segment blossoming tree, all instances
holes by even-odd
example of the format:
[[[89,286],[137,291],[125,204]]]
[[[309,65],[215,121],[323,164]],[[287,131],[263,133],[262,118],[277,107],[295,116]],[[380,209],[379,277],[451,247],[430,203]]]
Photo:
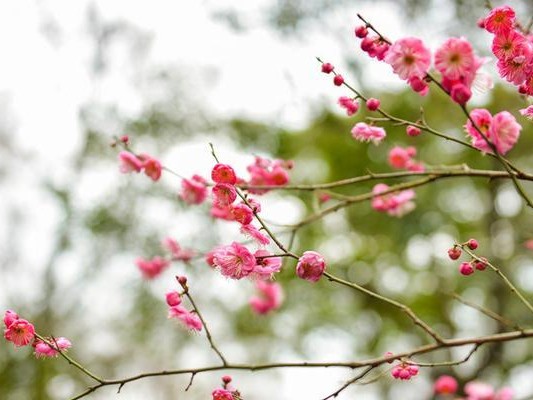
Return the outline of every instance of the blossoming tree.
[[[248,300],[252,312],[264,318],[274,318],[286,296],[279,276],[287,271],[299,278],[305,290],[320,292],[321,285],[330,285],[395,309],[409,322],[407,329],[417,332],[418,345],[401,350],[382,352],[363,359],[290,362],[283,360],[261,364],[238,363],[228,357],[197,303],[198,293],[185,268],[177,269],[174,289],[161,294],[161,312],[178,321],[186,329],[204,335],[218,363],[201,367],[182,366],[173,370],[149,371],[123,378],[102,377],[72,355],[70,340],[43,332],[22,315],[8,309],[4,316],[4,338],[16,347],[32,347],[36,358],[61,357],[92,381],[87,388],[71,399],[85,398],[104,387],[113,386],[118,388],[137,380],[164,375],[190,375],[187,391],[198,374],[220,372],[220,380],[213,380],[212,400],[230,400],[255,398],[256,394],[241,393],[230,374],[238,369],[259,373],[266,369],[339,367],[354,371],[351,378],[326,394],[316,396],[325,400],[338,397],[351,387],[364,383],[372,383],[389,376],[397,380],[410,381],[429,370],[443,371],[434,383],[434,395],[451,398],[458,392],[467,399],[513,399],[513,389],[474,380],[459,383],[450,367],[468,363],[480,348],[533,337],[533,329],[526,327],[533,311],[529,296],[508,275],[505,268],[480,252],[484,242],[473,238],[458,238],[449,244],[446,255],[457,270],[454,279],[472,279],[473,286],[477,276],[490,274],[529,314],[508,316],[505,309],[496,311],[454,295],[455,299],[489,317],[504,329],[477,336],[451,336],[439,329],[439,321],[428,322],[413,306],[357,281],[349,271],[340,267],[314,248],[295,249],[307,229],[336,213],[367,201],[374,213],[386,214],[385,218],[403,218],[417,208],[432,208],[431,204],[417,204],[417,189],[433,185],[438,181],[463,178],[509,181],[529,213],[533,202],[527,186],[533,176],[512,160],[512,150],[518,145],[523,126],[533,120],[533,106],[526,103],[533,94],[533,37],[531,27],[517,17],[510,6],[492,8],[477,24],[492,36],[492,52],[499,76],[514,88],[523,105],[520,109],[491,110],[469,106],[475,88],[492,89],[491,79],[483,69],[488,69],[487,60],[478,56],[467,38],[450,37],[435,49],[430,49],[420,37],[388,38],[378,27],[360,15],[354,33],[361,50],[377,62],[386,63],[411,90],[410,96],[425,96],[436,91],[444,96],[447,108],[456,108],[463,116],[462,137],[433,128],[423,109],[417,118],[405,119],[386,109],[381,100],[360,91],[331,63],[320,60],[318,69],[343,91],[337,104],[354,121],[351,135],[357,146],[384,146],[389,139],[390,126],[401,127],[410,141],[410,146],[390,146],[386,160],[394,172],[367,173],[325,183],[299,184],[291,181],[292,161],[255,156],[245,171],[236,171],[230,160],[221,159],[212,145],[213,169],[209,172],[182,178],[172,167],[137,149],[128,136],[117,138],[111,145],[118,150],[119,170],[125,174],[143,174],[156,184],[165,174],[176,175],[181,181],[179,200],[190,207],[200,207],[214,219],[239,227],[239,235],[210,249],[190,249],[162,233],[160,253],[150,258],[142,254],[132,262],[139,269],[139,279],[155,280],[174,265],[202,264],[204,274],[218,274],[221,279],[253,282],[257,293]],[[263,218],[263,210],[270,206],[266,193],[292,191],[314,194],[315,207],[299,222],[281,227]],[[451,142],[472,152],[480,160],[492,160],[496,167],[488,169],[467,165],[434,165],[417,152],[418,140],[435,140],[445,146]],[[462,357],[442,360],[432,357],[442,351],[456,348],[464,350]],[[372,183],[373,187],[364,193],[351,193],[364,183]],[[363,107],[367,110],[365,120],[357,119]]]

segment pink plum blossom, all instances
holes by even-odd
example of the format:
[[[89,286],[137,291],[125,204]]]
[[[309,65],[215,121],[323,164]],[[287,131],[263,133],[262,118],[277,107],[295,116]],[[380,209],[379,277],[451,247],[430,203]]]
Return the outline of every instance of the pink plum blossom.
[[[431,61],[431,54],[420,39],[411,37],[407,37],[398,40],[390,46],[384,58],[385,62],[391,65],[394,71],[401,79],[408,80],[414,77],[423,78],[426,74],[429,68]]]
[[[213,187],[212,192],[214,199],[214,204],[219,207],[229,206],[234,202],[237,196],[236,190],[234,186],[229,184],[223,183],[218,183]]]
[[[38,339],[34,345],[34,353],[37,358],[54,357],[58,356],[59,353],[58,348],[62,353],[72,346],[71,342],[67,339],[63,337],[61,337],[54,339],[50,338],[46,338],[48,342],[52,344],[53,346]]]
[[[351,132],[353,137],[357,140],[363,142],[367,142],[371,141],[376,145],[380,143],[386,136],[386,132],[383,128],[379,127],[372,126],[362,122],[358,122],[352,129]]]
[[[168,318],[175,318],[181,321],[188,329],[192,330],[201,331],[203,326],[202,322],[196,313],[189,311],[180,305],[176,305],[169,308]]]
[[[320,254],[314,251],[306,251],[299,259],[296,268],[296,272],[298,276],[303,279],[307,280],[311,282],[316,282],[320,279],[326,268],[326,263],[324,257]]]
[[[469,75],[475,65],[475,60],[472,45],[464,38],[452,38],[447,39],[437,50],[435,54],[435,68],[444,76],[452,80],[457,80],[464,76]]]
[[[256,288],[259,292],[259,296],[250,298],[250,305],[253,311],[258,314],[266,314],[274,310],[278,309],[281,305],[283,296],[281,287],[278,283],[265,281],[260,280],[256,282]]]
[[[233,169],[230,165],[218,163],[214,166],[212,170],[211,175],[212,180],[216,183],[224,183],[232,185],[235,185],[237,181],[236,175]]]
[[[256,259],[244,245],[234,242],[230,245],[224,246],[219,246],[215,251],[213,257],[213,263],[219,268],[222,275],[234,279],[240,279],[249,275],[253,270],[256,264]]]
[[[385,184],[378,184],[374,186],[373,191],[374,196],[371,205],[374,210],[387,213],[392,216],[400,217],[413,210],[415,206],[411,200],[416,196],[413,190],[406,190],[394,193],[390,193],[383,195],[380,194],[389,190],[389,186]]]
[[[268,245],[270,242],[270,238],[266,235],[264,234],[252,224],[247,224],[249,225],[242,225],[240,231],[242,234],[252,239],[259,244],[259,245],[264,246]]]
[[[159,256],[154,256],[151,260],[147,260],[142,258],[138,258],[135,263],[140,270],[143,276],[148,279],[152,279],[156,277],[162,273],[170,264],[169,260],[166,259]]]
[[[138,157],[131,153],[127,151],[121,151],[118,156],[119,158],[120,164],[119,166],[120,172],[125,173],[135,172],[139,173],[143,167],[143,162]]]
[[[208,193],[207,188],[207,183],[205,179],[198,175],[193,175],[191,179],[183,179],[181,183],[181,191],[179,195],[182,200],[189,204],[201,204],[206,198]]]
[[[515,21],[515,12],[510,6],[505,5],[503,6],[497,7],[491,10],[487,17],[484,20],[484,28],[489,32],[496,34],[501,34],[506,32],[510,30],[514,27]]]
[[[255,252],[254,256],[256,259],[256,265],[253,270],[252,275],[261,279],[270,279],[274,273],[280,272],[282,261],[280,257],[271,257],[271,253],[265,250],[261,249]]]
[[[35,330],[34,325],[22,318],[18,318],[11,322],[11,323],[4,331],[4,338],[9,341],[13,343],[15,346],[19,347],[28,345],[34,338],[35,334]]]

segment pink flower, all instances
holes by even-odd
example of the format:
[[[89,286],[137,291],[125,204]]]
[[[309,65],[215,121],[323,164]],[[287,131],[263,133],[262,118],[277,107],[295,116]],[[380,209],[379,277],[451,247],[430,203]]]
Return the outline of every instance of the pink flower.
[[[196,313],[190,312],[180,305],[176,305],[178,306],[173,306],[169,308],[168,318],[175,318],[181,321],[188,329],[192,330],[201,331],[203,326],[201,320]]]
[[[399,169],[405,169],[412,158],[416,153],[416,149],[413,147],[403,148],[399,146],[394,146],[390,151],[388,157],[389,164],[394,168]]]
[[[410,125],[409,124],[406,128],[406,132],[408,136],[415,137],[419,135],[420,135],[421,131],[418,127]]]
[[[119,158],[120,164],[119,168],[122,173],[136,172],[139,173],[143,166],[143,162],[133,154],[129,152],[125,151],[121,151],[118,156]]]
[[[495,56],[500,60],[504,60],[511,59],[523,53],[528,45],[525,36],[519,32],[513,30],[509,30],[509,31],[495,36],[492,43],[492,51]]]
[[[229,184],[222,183],[218,183],[212,188],[212,193],[214,197],[214,204],[219,207],[229,206],[236,200],[237,194],[234,186]]]
[[[257,297],[252,297],[250,300],[250,305],[253,311],[259,314],[265,314],[277,309],[281,306],[282,300],[282,290],[281,286],[277,283],[273,282],[261,281],[261,280],[256,282],[256,287],[260,295]]]
[[[296,268],[296,272],[298,276],[303,279],[307,280],[311,282],[316,282],[320,279],[326,268],[325,260],[322,255],[314,251],[306,251],[299,259]]]
[[[415,206],[411,200],[416,196],[413,190],[406,190],[395,193],[390,193],[383,195],[380,194],[389,190],[389,186],[385,184],[378,184],[374,186],[373,191],[374,196],[371,204],[375,211],[386,212],[392,216],[400,217],[413,210]]]
[[[4,333],[4,338],[19,347],[28,345],[33,339],[35,334],[35,330],[33,325],[25,319],[18,318],[12,321],[10,325],[5,328]]]
[[[533,105],[531,105],[526,108],[519,110],[520,114],[524,116],[528,119],[533,121]]]
[[[395,379],[408,380],[417,375],[419,371],[419,366],[410,364],[402,362],[392,368],[391,374]]]
[[[224,183],[232,185],[235,185],[237,181],[236,175],[233,169],[230,165],[218,163],[213,168],[211,174],[212,180],[216,183]]]
[[[514,27],[515,21],[515,11],[510,7],[505,5],[503,6],[497,7],[491,10],[488,16],[484,20],[484,26],[487,31],[496,34],[501,34],[506,32],[510,30]]]
[[[523,53],[512,58],[498,60],[497,64],[499,75],[515,85],[520,85],[533,74],[533,52],[527,48],[528,50],[523,52]]]
[[[421,95],[422,96],[426,96],[429,91],[429,87],[427,83],[422,78],[415,76],[416,77],[411,77],[408,81],[409,84],[413,90]]]
[[[249,237],[254,240],[260,245],[264,246],[269,244],[271,242],[270,241],[269,237],[265,235],[254,226],[251,224],[247,224],[249,225],[245,225],[241,226],[240,232],[246,236]]]
[[[260,279],[270,279],[274,273],[280,272],[282,261],[280,257],[270,257],[271,254],[268,251],[260,249],[255,252],[254,256],[256,259],[256,264],[253,270],[252,274]]]
[[[206,198],[208,193],[207,192],[206,180],[198,175],[193,175],[191,179],[183,179],[181,183],[181,191],[179,195],[182,200],[189,204],[201,204]]]
[[[453,85],[451,89],[450,95],[453,101],[457,103],[462,105],[466,104],[471,97],[472,96],[472,92],[470,88],[468,86],[461,83],[460,83]]]
[[[339,105],[346,110],[346,115],[351,116],[358,112],[359,107],[359,103],[354,99],[350,98],[346,96],[341,96],[343,97],[339,97],[338,102]]]
[[[374,98],[370,98],[366,101],[366,105],[369,111],[376,111],[380,106],[380,102],[378,99]]]
[[[232,392],[228,390],[224,389],[215,389],[212,393],[212,400],[234,400],[234,398]]]
[[[482,382],[472,381],[467,383],[464,387],[464,391],[467,396],[467,400],[493,400],[495,393],[494,389],[492,386]]]
[[[255,162],[247,167],[247,169],[251,176],[249,183],[252,186],[268,185],[279,186],[283,186],[289,182],[289,176],[286,170],[292,168],[292,161],[275,160],[273,161],[260,157],[256,157]],[[249,192],[259,194],[267,192],[267,190],[250,189]]]
[[[522,128],[520,124],[517,123],[513,115],[506,111],[503,111],[493,116],[489,135],[491,140],[500,154],[506,154],[514,146],[518,139]]]
[[[231,211],[234,219],[238,222],[243,225],[247,225],[251,223],[253,221],[253,217],[254,215],[250,207],[244,203],[240,203],[232,207]]]
[[[514,390],[508,387],[503,387],[505,388],[502,388],[496,393],[495,400],[512,400],[514,397]]]
[[[162,168],[161,163],[157,160],[147,155],[142,155],[141,158],[143,161],[143,166],[145,174],[151,179],[155,182],[159,180],[161,176],[162,172]]]
[[[178,242],[174,238],[168,237],[164,239],[162,244],[164,248],[170,252],[172,257],[172,260],[177,261],[181,261],[188,262],[194,257],[195,253],[194,251],[186,249],[182,249]]]
[[[19,317],[14,311],[10,310],[6,310],[4,315],[4,319],[3,320],[6,328],[10,328],[8,327],[15,321],[19,319]]]
[[[444,76],[452,80],[457,80],[466,75],[470,74],[474,66],[475,62],[473,50],[471,45],[465,38],[449,38],[438,49],[435,54],[435,68]]]
[[[402,79],[407,80],[414,77],[423,78],[426,74],[429,68],[431,60],[431,52],[426,48],[421,40],[417,38],[408,37],[397,40],[388,50],[383,60],[392,66],[394,72]]]
[[[491,140],[490,135],[491,135],[490,128],[492,121],[492,116],[488,110],[484,109],[475,109],[470,112],[470,115],[475,124],[488,139]],[[485,140],[474,126],[469,118],[464,126],[464,128],[468,135],[470,135],[472,141],[472,145],[478,149],[486,153],[491,153],[492,150]]]
[[[377,145],[386,137],[386,133],[384,129],[380,127],[371,126],[362,122],[358,122],[352,129],[351,131],[353,138],[362,142],[367,142],[371,141]]]
[[[181,305],[181,298],[180,294],[176,291],[170,291],[166,293],[166,301],[167,303],[170,307],[179,305],[180,303]]]
[[[158,256],[157,256],[150,260],[146,260],[142,258],[139,258],[134,262],[141,271],[144,278],[148,279],[152,279],[156,277],[162,273],[170,264],[168,260]]]
[[[61,352],[65,351],[72,346],[71,342],[67,339],[63,337],[60,337],[55,339],[50,338],[46,338],[48,342],[52,344],[53,346],[40,340],[37,341],[34,345],[34,353],[37,358],[52,357],[59,355],[58,348]]]
[[[434,388],[435,393],[440,394],[453,394],[457,391],[458,387],[457,381],[454,377],[447,375],[442,375],[435,381]]]
[[[216,266],[220,268],[220,272],[225,276],[234,279],[240,279],[250,274],[253,270],[256,264],[255,257],[250,253],[248,249],[239,243],[233,242],[231,245],[221,246],[216,249],[213,257],[213,261]]]

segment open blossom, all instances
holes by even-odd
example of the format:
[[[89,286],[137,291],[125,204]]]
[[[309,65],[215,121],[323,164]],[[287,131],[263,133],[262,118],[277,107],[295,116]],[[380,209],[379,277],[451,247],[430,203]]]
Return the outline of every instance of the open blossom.
[[[270,241],[269,237],[264,234],[257,228],[253,225],[251,224],[247,224],[249,225],[242,225],[240,231],[242,234],[252,239],[260,245],[263,246],[269,245]]]
[[[514,30],[510,30],[506,32],[498,35],[493,38],[492,47],[492,51],[495,56],[500,60],[512,59],[517,56],[518,56],[524,52],[528,46],[527,40],[525,36],[521,33]]]
[[[484,28],[489,32],[496,34],[501,34],[506,32],[510,30],[514,27],[515,21],[515,11],[510,7],[505,5],[503,6],[497,7],[491,10],[487,17],[484,20]]]
[[[506,111],[503,111],[493,116],[490,128],[490,139],[496,147],[497,151],[501,154],[506,154],[514,146],[518,139],[522,128],[520,124],[517,123],[513,115]]]
[[[314,251],[306,251],[299,259],[296,267],[296,271],[297,275],[301,278],[312,282],[316,282],[320,279],[326,268],[326,263],[324,257],[320,254]]]
[[[254,256],[256,259],[256,265],[253,270],[252,275],[261,279],[270,279],[274,273],[280,272],[282,261],[280,257],[271,257],[271,254],[267,250],[260,249],[255,252]]]
[[[218,163],[214,166],[212,170],[211,175],[212,180],[216,183],[224,183],[232,185],[236,184],[237,180],[236,174],[233,169],[230,165]]]
[[[234,242],[230,245],[224,246],[219,246],[215,251],[213,255],[213,263],[219,268],[222,275],[235,279],[240,279],[249,275],[253,270],[256,264],[255,258],[246,247],[238,243]]]
[[[258,314],[265,314],[277,309],[281,306],[282,302],[282,288],[278,283],[265,281],[256,281],[256,287],[259,293],[259,296],[250,298],[250,305],[252,310]]]
[[[488,110],[484,109],[475,109],[470,112],[470,115],[475,124],[484,135],[490,140],[490,128],[492,120],[492,116]],[[464,126],[466,133],[471,136],[472,145],[478,149],[484,152],[492,152],[490,147],[485,140],[474,126],[469,118]]]
[[[136,172],[138,173],[142,170],[143,166],[143,161],[133,154],[129,152],[125,151],[121,151],[118,156],[120,163],[119,168],[122,173]]]
[[[35,333],[35,329],[33,325],[26,320],[21,318],[17,318],[10,323],[4,330],[4,338],[19,347],[28,345],[34,338]]]
[[[206,198],[208,193],[207,188],[207,183],[205,179],[198,175],[193,175],[191,179],[183,179],[181,183],[181,191],[179,195],[182,200],[189,204],[201,204]]]
[[[408,80],[414,77],[423,78],[426,74],[429,68],[431,61],[431,54],[420,39],[411,37],[407,37],[398,40],[390,46],[383,60],[392,66],[393,70],[401,79]]]
[[[170,264],[168,260],[159,256],[156,256],[150,260],[146,260],[142,258],[138,258],[135,263],[140,270],[144,277],[148,279],[152,279],[156,277],[162,273]]]
[[[519,110],[520,114],[533,121],[533,105],[531,105],[526,108]]]
[[[435,54],[435,68],[444,76],[452,80],[457,80],[471,73],[475,63],[475,59],[472,46],[465,38],[448,38],[437,50]]]
[[[362,122],[358,122],[351,130],[352,135],[355,139],[363,142],[367,142],[371,141],[376,145],[380,143],[386,136],[386,132],[383,128],[379,127],[372,126]]]
[[[53,339],[51,338],[46,338],[48,342],[52,344],[53,346],[40,340],[34,343],[34,353],[37,358],[52,357],[56,357],[59,353],[59,351],[55,349],[58,348],[61,352],[65,351],[72,346],[70,341],[63,337]]]
[[[187,328],[192,330],[201,331],[203,326],[201,320],[196,313],[189,311],[180,305],[176,305],[169,308],[168,318],[175,318],[181,321]]]
[[[234,220],[238,222],[243,225],[247,225],[251,223],[254,215],[252,210],[249,206],[244,203],[242,203],[232,206],[231,210]]]
[[[236,190],[234,186],[229,184],[222,183],[218,183],[213,187],[212,192],[214,199],[214,204],[219,207],[229,206],[234,202],[237,196]]]
[[[458,385],[457,381],[454,377],[447,375],[442,375],[435,381],[434,385],[434,389],[435,393],[440,394],[455,394],[458,389]]]

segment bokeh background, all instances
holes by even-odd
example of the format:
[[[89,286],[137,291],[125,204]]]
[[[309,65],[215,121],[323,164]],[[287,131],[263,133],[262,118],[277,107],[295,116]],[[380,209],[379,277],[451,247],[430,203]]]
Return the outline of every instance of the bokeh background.
[[[385,108],[401,118],[416,119],[421,105],[431,126],[462,138],[463,115],[436,90],[424,99],[412,93],[382,64],[366,58],[352,36],[358,11],[391,37],[420,35],[433,49],[449,35],[466,35],[483,55],[490,56],[490,36],[476,28],[475,21],[486,12],[483,1],[334,1],[321,0],[87,1],[24,0],[0,3],[0,185],[0,309],[12,309],[35,323],[39,332],[72,339],[71,355],[101,376],[115,378],[146,371],[217,364],[204,336],[191,334],[166,317],[165,291],[175,287],[174,274],[188,274],[192,291],[221,349],[232,361],[247,362],[356,360],[411,348],[427,341],[405,316],[387,305],[324,281],[311,285],[295,278],[291,261],[279,276],[285,292],[284,307],[272,315],[257,317],[247,307],[254,285],[226,280],[199,260],[190,265],[176,264],[155,281],[143,281],[134,263],[135,257],[159,254],[161,239],[171,234],[184,246],[204,252],[219,243],[240,238],[235,225],[210,220],[207,205],[189,208],[176,199],[181,180],[166,173],[157,185],[140,176],[125,176],[118,173],[117,150],[108,146],[114,135],[129,134],[135,149],[152,154],[184,177],[197,173],[207,176],[213,163],[207,143],[213,142],[220,157],[243,174],[255,154],[295,160],[292,182],[308,183],[324,182],[373,172],[388,172],[387,151],[395,145],[415,145],[427,165],[467,164],[477,168],[500,168],[492,159],[427,135],[409,139],[402,128],[388,125],[388,138],[379,148],[354,142],[348,131],[365,113],[347,119],[336,106],[337,96],[349,94],[321,72],[315,56],[334,63],[346,78],[365,93],[381,99]],[[453,291],[527,326],[533,319],[490,272],[463,279],[445,254],[452,241],[477,237],[481,252],[499,264],[528,296],[533,296],[533,254],[522,244],[533,236],[532,219],[509,182],[462,178],[417,189],[417,209],[400,220],[373,212],[368,204],[360,204],[331,215],[299,232],[294,251],[314,249],[325,255],[333,272],[407,304],[445,336],[458,337],[487,334],[507,329],[451,298]],[[396,382],[386,374],[374,384],[351,386],[339,399],[431,399],[431,382],[441,373],[455,374],[462,383],[474,379],[513,387],[520,398],[533,394],[533,345],[530,340],[482,347],[466,366],[425,370],[413,382]],[[69,399],[92,382],[61,360],[34,360],[28,349],[15,349],[5,342],[0,348],[0,399]],[[298,369],[231,373],[246,400],[323,398],[352,376],[349,371]],[[154,378],[127,384],[117,396],[114,388],[103,388],[88,399],[207,399],[220,380],[220,373],[198,375],[190,391],[184,392],[189,376]],[[519,143],[509,156],[521,167],[531,171],[532,124],[517,115],[526,104],[508,84],[498,82],[493,60],[485,68],[497,81],[494,90],[475,94],[472,104],[497,112],[507,108],[524,127]],[[262,197],[264,217],[274,225],[295,223],[318,207],[316,192],[273,192]],[[533,14],[533,4],[527,1],[509,1],[524,22]],[[420,358],[425,361],[441,361],[466,355],[466,348]],[[371,183],[340,189],[350,195],[369,191]]]

